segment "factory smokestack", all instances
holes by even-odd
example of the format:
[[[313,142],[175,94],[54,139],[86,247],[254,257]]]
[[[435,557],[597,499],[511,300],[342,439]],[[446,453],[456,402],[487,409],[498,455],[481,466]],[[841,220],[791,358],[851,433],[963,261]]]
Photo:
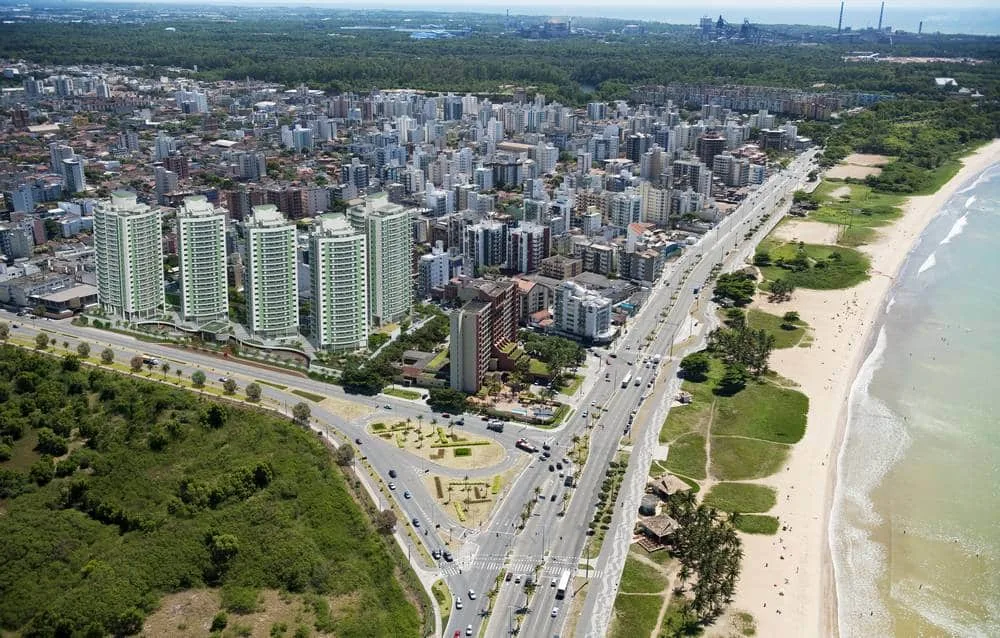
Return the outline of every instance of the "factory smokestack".
[[[840,9],[840,10],[837,33],[840,34],[842,30],[843,15],[844,9],[844,2],[842,1]]]
[[[885,3],[884,0],[881,4],[878,25],[878,31],[882,32],[883,19]]]

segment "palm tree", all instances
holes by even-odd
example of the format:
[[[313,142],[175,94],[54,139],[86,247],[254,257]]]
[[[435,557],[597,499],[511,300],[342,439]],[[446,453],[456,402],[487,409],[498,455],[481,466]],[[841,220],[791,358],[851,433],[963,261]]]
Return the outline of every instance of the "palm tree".
[[[170,367],[169,363],[165,362],[161,364],[160,368],[163,375],[164,381],[166,378],[166,376],[170,369]]]

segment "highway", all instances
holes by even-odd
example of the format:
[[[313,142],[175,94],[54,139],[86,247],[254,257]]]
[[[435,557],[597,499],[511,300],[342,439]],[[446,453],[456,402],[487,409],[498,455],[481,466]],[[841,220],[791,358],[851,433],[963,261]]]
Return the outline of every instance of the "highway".
[[[598,491],[609,463],[619,452],[630,412],[637,410],[629,465],[601,553],[592,563],[590,586],[575,630],[578,636],[605,636],[610,618],[611,608],[659,430],[676,390],[677,357],[671,359],[672,343],[690,343],[705,326],[692,324],[691,309],[706,310],[704,285],[716,263],[740,264],[781,216],[777,214],[750,239],[743,238],[753,225],[801,184],[814,150],[797,157],[790,168],[773,177],[669,267],[625,333],[613,346],[597,353],[601,359],[578,402],[578,409],[559,427],[547,430],[509,424],[501,434],[487,430],[483,418],[465,414],[463,427],[471,437],[493,439],[507,451],[502,461],[488,468],[456,470],[421,459],[366,431],[369,422],[423,417],[426,424],[435,416],[424,403],[384,396],[366,397],[345,394],[341,388],[284,371],[194,350],[140,341],[129,335],[59,322],[0,314],[0,318],[18,326],[11,337],[32,341],[40,329],[55,334],[56,341],[89,342],[93,361],[106,346],[114,350],[116,361],[127,366],[134,354],[148,354],[171,364],[168,380],[180,370],[187,379],[195,369],[204,371],[212,387],[221,388],[220,377],[234,378],[242,389],[250,381],[262,382],[262,404],[289,415],[293,404],[304,401],[311,407],[313,428],[332,441],[362,441],[356,447],[375,476],[359,466],[359,474],[384,508],[391,498],[402,514],[397,533],[427,589],[437,576],[445,579],[454,596],[463,598],[463,610],[453,609],[443,635],[449,638],[471,626],[474,635],[505,636],[513,625],[514,610],[525,605],[524,578],[539,568],[538,586],[519,633],[530,637],[564,635],[575,595],[572,591],[560,602],[550,582],[568,569],[576,571],[586,550],[588,525],[594,514]],[[461,526],[445,513],[422,485],[427,471],[453,478],[492,476],[518,466],[525,467],[504,492],[489,521],[468,521]],[[575,437],[590,433],[590,448],[585,468],[565,464],[562,472],[578,474],[576,487],[565,487],[559,471],[547,469],[568,455]],[[456,561],[433,564],[416,549],[415,541],[429,550],[451,547]],[[551,459],[517,450],[515,442],[520,437],[551,446]],[[486,594],[494,587],[502,568],[523,578],[521,584],[501,581],[489,614]],[[334,405],[315,404],[291,392],[296,389],[332,398]],[[656,369],[643,367],[642,357],[660,353],[664,360]],[[528,502],[534,502],[532,513],[520,531],[521,513]],[[621,388],[621,381],[629,371],[644,380]],[[415,529],[409,521],[415,517],[422,525]],[[391,480],[397,484],[393,492],[385,486]],[[470,588],[478,597],[469,601]],[[157,370],[149,378],[163,378]],[[655,386],[647,387],[655,372]],[[402,498],[407,489],[413,498]],[[398,476],[389,480],[390,469]]]
[[[581,405],[597,404],[606,407],[591,433],[589,458],[564,515],[540,500],[538,516],[533,516],[511,549],[509,563],[517,569],[530,564],[542,565],[540,582],[519,633],[530,637],[564,635],[573,595],[558,603],[550,580],[564,569],[579,565],[588,541],[587,528],[595,512],[598,491],[610,461],[617,455],[631,410],[639,409],[635,419],[630,462],[605,542],[590,574],[592,581],[576,629],[576,636],[605,636],[636,514],[660,428],[672,398],[677,365],[684,352],[671,359],[671,344],[694,336],[694,326],[689,317],[697,302],[710,296],[703,285],[716,263],[740,264],[781,217],[777,204],[801,185],[813,155],[812,151],[797,158],[790,168],[773,178],[677,261],[658,284],[628,331],[613,347],[612,377],[622,378],[630,370],[641,370],[644,380],[641,387],[610,382],[597,384]],[[524,590],[510,582],[502,585],[486,635],[492,637],[508,635],[514,610],[524,605]],[[511,503],[531,498],[533,485],[546,485],[547,464],[536,464],[523,474],[518,497],[512,495]],[[650,399],[641,401],[651,370],[627,363],[655,353],[663,358]],[[553,442],[553,450],[563,450],[585,426],[579,418],[558,434]],[[499,554],[498,538],[486,538],[479,552],[492,556]],[[744,238],[754,223],[773,211],[772,219],[751,238]],[[515,516],[500,516],[497,521],[515,520]]]

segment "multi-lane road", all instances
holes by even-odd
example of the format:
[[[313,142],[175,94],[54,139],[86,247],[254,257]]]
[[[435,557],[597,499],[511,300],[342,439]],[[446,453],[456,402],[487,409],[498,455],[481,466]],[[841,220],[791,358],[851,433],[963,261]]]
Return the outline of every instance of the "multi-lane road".
[[[715,264],[740,264],[783,213],[777,205],[804,182],[814,152],[799,156],[788,169],[774,176],[722,222],[671,265],[625,333],[610,349],[598,351],[576,411],[558,428],[547,430],[509,424],[501,434],[486,430],[484,420],[466,414],[463,427],[477,438],[490,438],[505,448],[505,458],[489,468],[458,470],[423,460],[366,431],[372,420],[434,418],[425,404],[383,396],[368,398],[345,394],[339,387],[235,359],[138,340],[131,336],[68,323],[0,315],[0,319],[18,324],[11,336],[32,340],[41,329],[55,334],[55,341],[88,342],[95,358],[104,347],[113,349],[117,362],[125,364],[139,352],[165,361],[187,378],[196,370],[204,371],[211,385],[221,386],[220,378],[231,377],[241,386],[261,380],[264,404],[287,413],[302,399],[293,389],[330,397],[337,403],[310,403],[313,427],[332,440],[354,442],[375,477],[359,472],[384,508],[392,498],[414,535],[399,535],[426,587],[435,577],[443,577],[454,595],[463,598],[463,610],[453,609],[443,635],[449,638],[471,626],[474,635],[505,636],[514,624],[514,611],[525,605],[524,577],[538,573],[538,586],[521,623],[521,636],[562,636],[577,593],[572,585],[564,600],[556,601],[556,589],[550,583],[568,569],[575,573],[586,550],[588,522],[593,518],[599,487],[609,463],[622,448],[622,436],[635,409],[629,464],[601,554],[591,561],[590,584],[575,626],[577,636],[605,636],[638,505],[662,422],[674,392],[678,357],[670,358],[674,344],[698,335],[691,313],[706,296],[703,286]],[[455,523],[423,487],[426,472],[453,478],[493,476],[516,467],[524,467],[505,489],[490,520]],[[565,463],[561,473],[577,475],[576,487],[565,487],[560,471],[547,469],[570,455],[574,437],[589,433],[589,452],[585,468]],[[520,451],[514,442],[522,437],[551,447],[549,460]],[[455,562],[427,562],[414,543],[422,543],[427,550],[452,548]],[[493,588],[502,569],[522,577],[520,584],[501,581],[489,615],[486,593]],[[752,225],[771,214],[769,222],[750,238],[745,237]],[[517,528],[527,502],[535,502],[523,530]],[[660,354],[663,363],[646,368],[642,358]],[[624,388],[620,381],[631,371],[634,379]],[[391,479],[397,486],[393,492],[384,487]],[[342,402],[355,404],[348,415]],[[477,593],[477,600],[468,600],[469,589]],[[421,521],[420,528],[412,528],[411,519]]]

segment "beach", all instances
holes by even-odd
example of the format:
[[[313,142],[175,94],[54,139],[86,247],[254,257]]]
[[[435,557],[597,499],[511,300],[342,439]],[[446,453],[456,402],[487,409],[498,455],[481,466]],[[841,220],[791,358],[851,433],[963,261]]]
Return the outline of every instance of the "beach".
[[[775,536],[744,536],[744,565],[733,608],[750,612],[757,619],[757,636],[837,636],[837,598],[828,539],[829,520],[837,474],[837,461],[847,422],[849,398],[857,373],[874,345],[875,327],[896,277],[920,237],[945,203],[970,179],[1000,160],[1000,140],[995,140],[963,159],[963,168],[935,194],[908,198],[903,206],[904,215],[893,224],[880,228],[877,240],[859,249],[871,258],[870,279],[850,289],[826,291],[796,290],[791,301],[772,305],[760,296],[753,306],[779,315],[794,309],[812,329],[811,347],[776,350],[771,357],[771,369],[797,383],[809,399],[807,430],[802,440],[794,446],[785,470],[758,482],[777,488],[778,504],[770,513],[780,518],[781,527]],[[820,223],[796,221],[801,233],[817,233],[803,225]]]

